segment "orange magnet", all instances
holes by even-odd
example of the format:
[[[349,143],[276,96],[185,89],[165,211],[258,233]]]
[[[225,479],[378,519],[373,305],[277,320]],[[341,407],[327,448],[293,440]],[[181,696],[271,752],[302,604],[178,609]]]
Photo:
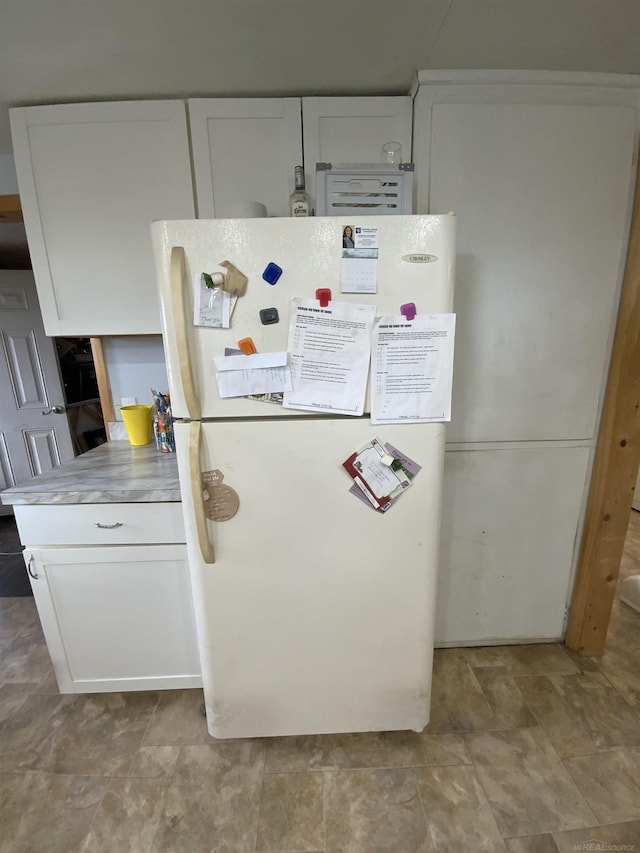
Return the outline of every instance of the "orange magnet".
[[[257,350],[253,341],[249,336],[238,341],[238,347],[244,354],[249,355],[257,353]]]

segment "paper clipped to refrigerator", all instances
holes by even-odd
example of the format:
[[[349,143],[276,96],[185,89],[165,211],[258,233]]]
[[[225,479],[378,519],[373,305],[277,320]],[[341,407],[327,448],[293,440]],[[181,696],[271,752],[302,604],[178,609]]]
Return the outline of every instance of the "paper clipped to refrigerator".
[[[371,349],[371,335],[375,314],[375,306],[332,301],[323,308],[316,299],[293,298],[290,313],[288,349],[291,356],[291,367],[293,390],[285,392],[283,406],[287,408],[358,416],[363,414]]]
[[[221,398],[235,397],[280,392],[291,389],[291,373],[288,363],[288,356],[286,352],[217,356],[214,360],[218,390]]]
[[[382,424],[450,421],[453,372],[455,325],[455,314],[418,314],[411,322],[402,316],[381,317],[374,326],[372,343],[371,402],[371,420],[373,424]]]

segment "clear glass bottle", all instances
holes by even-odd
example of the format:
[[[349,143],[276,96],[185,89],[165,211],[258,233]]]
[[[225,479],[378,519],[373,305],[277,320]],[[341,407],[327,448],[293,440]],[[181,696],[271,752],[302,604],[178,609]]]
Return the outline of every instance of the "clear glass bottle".
[[[302,166],[296,166],[294,171],[295,179],[295,187],[294,191],[290,196],[290,215],[294,217],[307,217],[311,215],[311,208],[309,196],[305,191],[305,184],[304,171]]]

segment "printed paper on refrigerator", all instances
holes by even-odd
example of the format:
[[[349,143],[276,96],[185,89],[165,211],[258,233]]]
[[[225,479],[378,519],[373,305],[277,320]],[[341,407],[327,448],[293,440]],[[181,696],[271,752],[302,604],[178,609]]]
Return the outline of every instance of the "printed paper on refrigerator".
[[[363,413],[371,346],[371,331],[375,315],[375,306],[371,306],[331,301],[327,307],[321,307],[317,300],[294,298],[290,314],[288,350],[291,356],[292,390],[284,393],[283,406],[288,408],[359,416]]]
[[[423,314],[408,322],[403,316],[383,317],[374,326],[372,346],[371,419],[373,424],[416,422],[447,421],[451,420],[451,410],[455,325],[455,314]]]
[[[221,356],[214,359],[219,396],[223,398],[282,392],[291,388],[291,375],[286,351],[275,353],[261,353],[250,355],[241,355]]]

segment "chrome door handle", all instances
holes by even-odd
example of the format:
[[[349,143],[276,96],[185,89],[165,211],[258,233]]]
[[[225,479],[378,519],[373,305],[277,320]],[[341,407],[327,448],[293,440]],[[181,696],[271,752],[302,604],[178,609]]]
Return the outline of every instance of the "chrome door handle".
[[[42,415],[57,414],[63,414],[65,411],[64,407],[60,405],[55,405],[46,410],[41,412]]]
[[[33,555],[31,555],[28,562],[27,569],[30,576],[34,579],[38,579],[39,575],[31,569],[35,563]]]
[[[111,524],[104,524],[97,522],[99,523],[95,523],[95,527],[102,529],[115,529],[120,527],[123,526],[123,523],[118,522]]]

